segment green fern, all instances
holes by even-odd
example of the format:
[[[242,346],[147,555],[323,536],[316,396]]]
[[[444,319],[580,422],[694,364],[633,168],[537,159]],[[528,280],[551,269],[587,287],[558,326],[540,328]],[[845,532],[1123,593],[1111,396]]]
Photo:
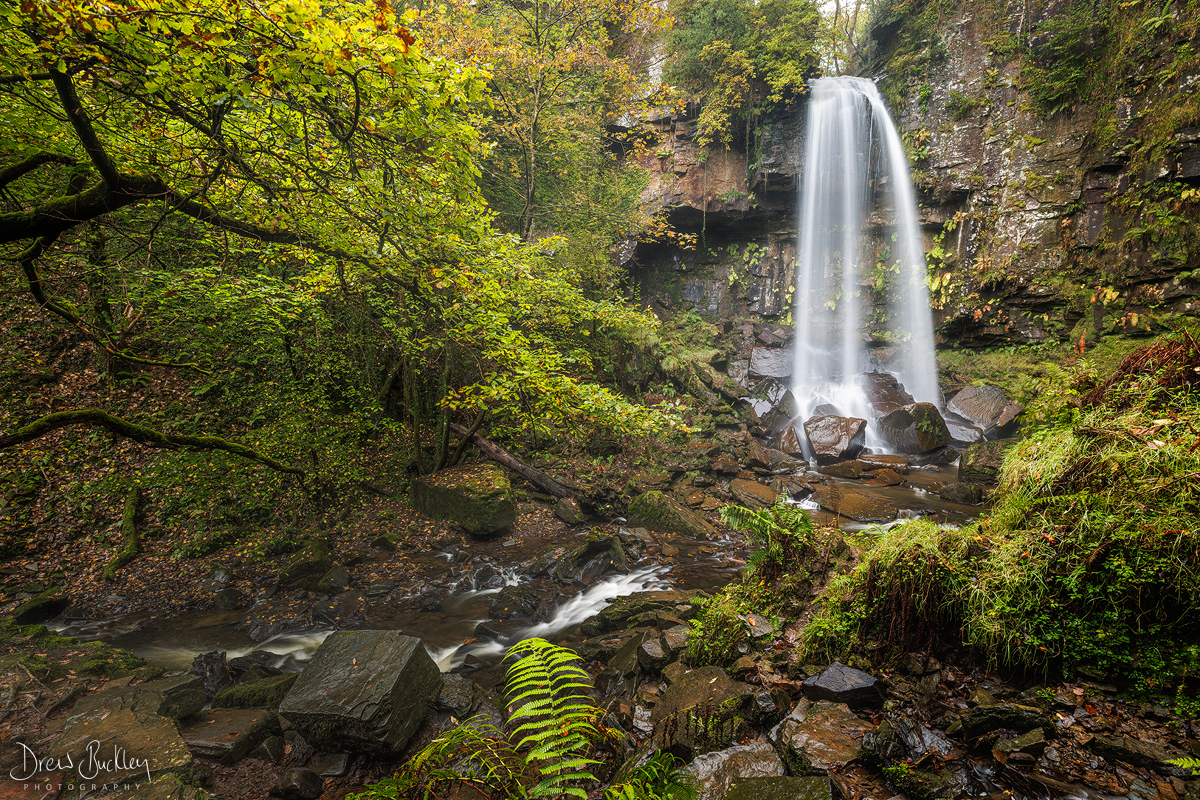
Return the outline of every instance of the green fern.
[[[397,800],[412,798],[431,800],[443,796],[450,787],[456,785],[472,786],[482,797],[525,798],[529,796],[520,779],[525,764],[501,731],[481,717],[467,720],[461,725],[438,736],[419,752],[394,775],[368,787],[364,792],[348,796],[347,800]]]
[[[631,771],[625,781],[607,788],[603,793],[604,800],[695,800],[699,793],[699,788],[695,783],[693,777],[682,769],[684,762],[668,752],[658,750],[648,762]]]
[[[1200,769],[1200,758],[1194,757],[1181,757],[1183,758],[1170,759],[1165,762],[1175,766],[1195,772]]]
[[[782,571],[798,562],[803,550],[813,541],[813,521],[801,507],[781,501],[769,508],[753,510],[738,506],[726,506],[720,510],[721,519],[730,527],[748,534],[748,544],[756,549],[748,560],[748,573],[772,582],[777,579]]]
[[[520,642],[509,649],[508,655],[521,657],[507,669],[506,678],[510,723],[517,723],[512,733],[517,750],[531,747],[525,760],[537,768],[543,779],[530,791],[530,797],[555,797],[563,794],[586,799],[587,793],[579,787],[563,785],[571,781],[596,779],[585,767],[600,762],[585,756],[593,741],[601,735],[596,723],[598,710],[585,692],[591,688],[589,676],[578,664],[583,659],[571,650],[554,645],[539,637]]]

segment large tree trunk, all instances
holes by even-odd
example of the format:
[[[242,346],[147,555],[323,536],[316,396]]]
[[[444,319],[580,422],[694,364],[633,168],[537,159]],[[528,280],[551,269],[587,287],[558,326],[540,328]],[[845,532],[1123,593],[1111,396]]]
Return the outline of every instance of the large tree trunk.
[[[568,488],[549,475],[526,464],[495,443],[476,433],[472,433],[462,425],[453,422],[450,427],[459,436],[470,435],[472,443],[489,457],[541,489],[547,493],[557,497],[578,499],[581,495],[578,491]]]

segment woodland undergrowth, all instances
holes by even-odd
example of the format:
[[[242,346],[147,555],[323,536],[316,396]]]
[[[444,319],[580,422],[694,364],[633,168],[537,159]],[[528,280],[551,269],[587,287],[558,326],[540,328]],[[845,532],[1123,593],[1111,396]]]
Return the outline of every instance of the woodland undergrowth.
[[[1034,431],[1008,451],[990,513],[973,525],[957,528],[921,521],[865,531],[856,543],[868,548],[856,569],[833,580],[817,602],[817,613],[803,635],[808,653],[866,658],[864,644],[878,641],[890,646],[871,650],[876,662],[910,651],[939,651],[961,647],[990,664],[1032,674],[1118,680],[1137,695],[1175,695],[1179,704],[1195,704],[1200,671],[1200,534],[1195,525],[1200,505],[1200,349],[1193,335],[1185,331],[1130,354],[1107,382],[1087,395],[1071,413]]]

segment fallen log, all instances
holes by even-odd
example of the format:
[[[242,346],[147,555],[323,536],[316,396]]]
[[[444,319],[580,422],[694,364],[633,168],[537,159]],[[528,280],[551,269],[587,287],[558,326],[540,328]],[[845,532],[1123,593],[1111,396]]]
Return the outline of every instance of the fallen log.
[[[526,464],[495,443],[457,423],[451,423],[450,428],[457,435],[461,437],[469,436],[472,443],[490,458],[549,494],[557,497],[580,499],[581,493],[564,485],[549,475]]]

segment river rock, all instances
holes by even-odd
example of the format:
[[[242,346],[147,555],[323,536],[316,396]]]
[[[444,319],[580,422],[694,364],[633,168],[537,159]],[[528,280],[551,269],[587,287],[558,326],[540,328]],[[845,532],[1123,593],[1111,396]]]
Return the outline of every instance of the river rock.
[[[749,367],[749,374],[751,378],[773,378],[780,379],[789,377],[792,373],[793,367],[793,352],[791,348],[760,347],[753,348],[751,355]]]
[[[450,673],[443,675],[443,686],[437,698],[433,704],[433,709],[453,714],[460,719],[467,719],[482,703],[486,696],[485,690],[473,681],[461,675]]]
[[[279,711],[313,747],[333,751],[357,751],[388,754],[401,751],[424,717],[426,710],[439,694],[442,686],[442,675],[418,639],[393,631],[336,631],[324,641],[281,704]]]
[[[787,454],[792,456],[803,457],[802,431],[793,424],[788,424],[783,429],[778,438],[777,443],[778,449]]]
[[[754,777],[735,780],[721,800],[834,800],[831,780],[826,777],[815,777]]]
[[[453,521],[473,536],[487,537],[507,528],[516,520],[517,508],[508,476],[502,468],[489,462],[480,462],[442,470],[414,481],[410,494],[413,506],[433,519]]]
[[[942,485],[938,491],[939,497],[944,500],[960,504],[975,505],[982,503],[984,498],[984,488],[978,484],[972,483],[956,482]]]
[[[902,454],[881,454],[863,453],[858,456],[857,460],[865,471],[881,469],[889,469],[901,475],[909,475],[910,467],[909,457]]]
[[[587,582],[611,571],[625,572],[631,562],[641,556],[646,544],[637,536],[622,528],[613,534],[595,528],[589,532],[583,545],[556,554],[552,561],[538,567],[538,573],[550,575],[562,582],[580,581]]]
[[[200,676],[203,680],[205,695],[210,699],[215,696],[218,692],[234,683],[233,673],[226,660],[226,653],[222,651],[211,651],[195,657],[189,671],[193,674]]]
[[[640,666],[643,671],[650,674],[656,674],[671,661],[671,651],[666,648],[658,636],[646,636],[637,649],[637,659]]]
[[[884,720],[861,739],[862,759],[875,766],[884,766],[906,760],[916,763],[929,754],[945,759],[954,749],[953,743],[942,733],[928,728],[906,717],[897,716]]]
[[[630,521],[653,530],[676,533],[695,538],[711,539],[717,536],[716,530],[704,519],[694,512],[684,506],[671,496],[659,491],[648,491],[637,496],[629,503],[628,514]]]
[[[270,790],[270,795],[287,800],[315,800],[320,797],[324,790],[324,782],[321,777],[311,770],[307,769],[295,769],[290,771],[279,780]]]
[[[634,617],[651,612],[665,612],[689,618],[695,614],[695,608],[692,603],[708,595],[698,590],[641,591],[615,598],[611,603],[596,614],[586,619],[581,625],[581,630],[585,635],[592,636],[622,628]]]
[[[1002,439],[973,445],[961,453],[959,465],[959,480],[963,482],[993,485],[998,482],[1005,452],[1016,443],[1016,439]]]
[[[947,402],[946,409],[981,431],[984,435],[1001,437],[1010,435],[1015,427],[1015,422],[1023,407],[1011,401],[1000,387],[990,385],[981,387],[970,386],[963,389]]]
[[[571,498],[558,498],[554,506],[553,512],[556,517],[567,525],[578,525],[587,522],[588,518],[583,512],[577,499]]]
[[[947,410],[943,417],[952,440],[960,444],[972,444],[986,440],[985,432]]]
[[[218,591],[214,596],[214,606],[217,610],[226,611],[231,611],[240,609],[248,605],[248,600],[244,593],[234,587],[228,587]]]
[[[1152,769],[1162,774],[1175,777],[1187,777],[1186,770],[1166,762],[1170,760],[1185,757],[1184,753],[1163,748],[1150,742],[1122,736],[1112,737],[1097,735],[1087,745],[1092,752],[1110,761],[1122,761],[1135,766]]]
[[[687,671],[664,692],[659,702],[651,711],[651,721],[657,723],[702,706],[715,708],[737,703],[752,693],[750,685],[732,679],[722,668],[714,666],[704,666]]]
[[[622,629],[589,638],[574,647],[577,653],[586,661],[598,661],[607,663],[620,651],[631,638],[641,635],[653,629],[647,628],[635,628],[633,629]]]
[[[351,577],[348,571],[342,565],[335,565],[322,577],[318,583],[318,591],[329,595],[336,594],[343,591],[350,586]]]
[[[860,454],[865,444],[866,421],[858,418],[829,415],[811,418],[803,424],[806,435],[819,464],[828,464],[854,458]]]
[[[913,404],[915,400],[904,388],[893,375],[886,373],[868,373],[861,375],[858,379],[868,403],[872,408],[876,417],[882,416],[898,408]]]
[[[879,707],[883,702],[885,691],[883,684],[871,675],[835,661],[820,673],[805,680],[802,687],[805,696],[811,700],[824,700],[846,704],[853,709]]]
[[[861,462],[857,460],[848,460],[819,467],[817,471],[822,474],[849,479],[857,479],[861,477],[863,472],[863,466]]]
[[[172,775],[185,780],[190,779],[193,757],[180,734],[175,719],[159,713],[164,707],[164,699],[186,684],[173,684],[161,694],[155,689],[132,687],[120,684],[83,697],[75,705],[63,726],[62,732],[40,756],[61,761],[69,756],[77,769],[81,767],[88,746],[97,746],[101,755],[111,758],[118,749],[125,755],[104,777],[110,783],[134,783],[164,775]],[[71,780],[75,777],[68,773],[64,779]]]
[[[973,739],[996,730],[1004,729],[1024,733],[1035,728],[1043,728],[1052,732],[1053,726],[1039,709],[1010,703],[1000,703],[995,705],[973,707],[962,721],[961,731],[964,738]]]
[[[277,715],[272,711],[265,709],[212,709],[182,727],[181,734],[188,748],[195,756],[216,760],[225,764],[234,764],[268,737],[281,733]]]
[[[880,431],[895,450],[907,453],[924,453],[947,445],[951,440],[950,433],[937,407],[929,403],[917,403],[895,409],[879,418],[878,422]]]
[[[735,479],[730,482],[730,491],[741,504],[752,509],[760,509],[769,507],[775,503],[777,496],[776,492],[769,487],[752,480]]]
[[[870,485],[879,487],[892,486],[902,484],[904,479],[897,473],[890,469],[881,469],[864,476],[870,479]]]
[[[682,769],[691,776],[699,789],[695,800],[721,800],[736,780],[751,778],[776,778],[785,775],[784,764],[773,748],[765,742],[756,742],[749,744],[736,746],[699,756]]]
[[[299,588],[315,590],[320,580],[332,567],[330,546],[322,539],[310,539],[303,548],[292,556],[281,571],[278,580],[280,588],[284,590]]]
[[[1047,749],[1048,743],[1043,732],[1039,727],[1017,737],[1003,737],[997,740],[992,746],[993,753],[999,753],[1001,757],[1007,756],[1016,753],[1024,753],[1038,758]]]
[[[537,610],[538,598],[537,594],[531,587],[520,585],[508,585],[495,595],[489,609],[489,616],[493,619],[511,619],[517,617],[532,617]]]
[[[896,518],[898,507],[894,499],[865,489],[858,485],[835,482],[831,482],[813,487],[814,497],[823,508],[838,515],[860,522],[889,522]]]
[[[803,700],[793,711],[772,733],[772,738],[784,752],[784,759],[793,772],[806,774],[836,771],[860,755],[860,740],[873,726],[854,715],[846,704],[823,701],[812,703]]]
[[[70,598],[56,588],[24,602],[15,609],[12,614],[13,621],[19,625],[27,625],[40,624],[50,620],[62,613],[70,603]]]

